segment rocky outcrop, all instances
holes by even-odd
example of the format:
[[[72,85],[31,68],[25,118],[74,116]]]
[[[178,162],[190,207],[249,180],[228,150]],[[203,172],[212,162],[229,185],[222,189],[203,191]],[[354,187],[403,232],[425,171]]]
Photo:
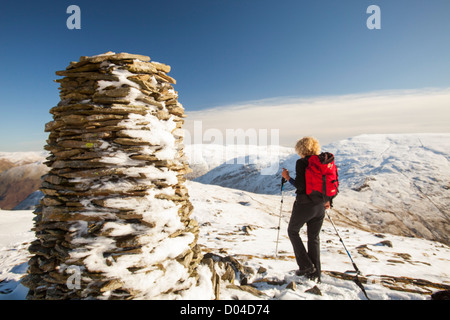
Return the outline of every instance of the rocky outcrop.
[[[189,297],[189,291],[197,286],[202,278],[197,269],[202,256],[197,244],[198,226],[195,220],[189,218],[193,208],[190,202],[184,176],[189,170],[183,151],[183,137],[181,129],[183,124],[184,110],[172,85],[176,81],[167,74],[171,67],[150,60],[147,56],[111,52],[97,56],[80,58],[79,62],[72,62],[65,70],[56,72],[59,77],[61,102],[50,110],[54,120],[46,124],[45,129],[49,136],[45,147],[50,153],[46,163],[50,170],[44,177],[40,189],[45,195],[36,211],[35,231],[37,240],[28,248],[31,253],[29,272],[23,283],[30,288],[28,299],[145,299]],[[212,293],[204,292],[208,298]]]

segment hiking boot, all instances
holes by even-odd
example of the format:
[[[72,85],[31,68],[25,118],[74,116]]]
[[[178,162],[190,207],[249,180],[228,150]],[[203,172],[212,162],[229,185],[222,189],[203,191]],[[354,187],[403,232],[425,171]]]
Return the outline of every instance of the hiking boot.
[[[320,283],[321,283],[320,273],[316,272],[312,273],[311,273],[307,275],[307,278],[310,280],[315,282],[319,284]]]
[[[308,275],[313,274],[317,271],[316,270],[315,266],[311,266],[311,267],[304,269],[300,269],[295,272],[296,275],[299,276],[310,276]]]

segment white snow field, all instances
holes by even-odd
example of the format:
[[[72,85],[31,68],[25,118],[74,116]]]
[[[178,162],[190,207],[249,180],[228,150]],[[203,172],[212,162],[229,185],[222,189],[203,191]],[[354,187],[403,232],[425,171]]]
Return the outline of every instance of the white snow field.
[[[433,292],[450,288],[449,208],[450,196],[450,134],[412,134],[408,135],[364,135],[340,141],[323,147],[323,151],[329,151],[335,154],[340,176],[340,192],[330,213],[347,248],[362,274],[360,278],[370,299],[379,300],[428,300]],[[284,194],[278,252],[275,256],[281,197],[280,192],[281,168],[285,167],[294,173],[297,157],[292,148],[274,147],[270,151],[261,147],[225,147],[203,145],[201,149],[197,146],[186,146],[186,153],[194,170],[192,177],[196,179],[187,183],[194,210],[192,215],[200,225],[199,243],[204,253],[222,257],[230,256],[237,259],[246,269],[246,284],[237,276],[233,283],[222,282],[219,299],[225,300],[234,299],[292,300],[296,299],[349,300],[365,300],[365,296],[346,271],[353,270],[352,264],[328,219],[325,220],[321,234],[322,281],[318,284],[303,277],[295,276],[296,265],[292,248],[286,231],[294,198],[293,188],[287,187]],[[24,300],[28,290],[20,284],[20,279],[26,274],[29,255],[27,248],[34,239],[32,210],[0,210],[0,300]],[[21,155],[14,153],[0,153],[1,158],[13,163],[20,163]],[[40,162],[45,153],[27,154],[21,156]],[[301,231],[302,240],[306,241],[306,225]]]
[[[363,293],[353,281],[332,277],[327,271],[343,272],[354,269],[331,224],[326,219],[321,235],[322,282],[318,284],[304,278],[295,276],[296,264],[286,230],[292,204],[294,200],[292,196],[285,196],[282,213],[278,258],[275,251],[281,197],[276,195],[262,195],[218,186],[206,185],[195,182],[188,182],[188,187],[195,210],[193,216],[201,227],[199,242],[205,253],[212,252],[221,256],[232,256],[254,271],[249,273],[248,281],[263,294],[257,296],[234,286],[221,285],[220,299],[341,299],[346,300],[365,299]],[[338,227],[339,233],[361,272],[370,281],[364,285],[370,299],[430,299],[430,294],[440,289],[427,286],[397,283],[397,290],[393,290],[383,285],[387,278],[382,278],[378,276],[406,277],[414,279],[421,279],[440,284],[450,285],[450,248],[442,243],[428,240],[363,231],[353,227]],[[20,279],[26,272],[29,255],[27,250],[28,244],[35,238],[31,229],[33,215],[31,211],[8,211],[2,210],[0,216],[0,299],[24,299],[27,291],[20,283]],[[317,285],[322,295],[304,292]],[[295,290],[287,287],[290,282],[296,282]],[[307,234],[302,229],[301,235],[304,240]],[[414,292],[398,291],[399,287]],[[331,212],[332,219],[336,222],[337,217]],[[238,286],[240,281],[236,279],[234,284]],[[261,274],[257,271],[266,269]]]

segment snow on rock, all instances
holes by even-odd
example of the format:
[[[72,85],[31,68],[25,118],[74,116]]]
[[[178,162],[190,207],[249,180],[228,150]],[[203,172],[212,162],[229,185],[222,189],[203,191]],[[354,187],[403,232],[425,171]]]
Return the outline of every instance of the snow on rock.
[[[197,245],[198,224],[190,216],[192,209],[183,175],[189,170],[187,162],[182,157],[183,150],[182,137],[171,133],[182,126],[184,113],[171,84],[176,82],[163,71],[171,68],[162,64],[149,62],[150,58],[138,55],[108,54],[84,58],[56,74],[62,76],[60,90],[61,102],[51,110],[54,119],[45,126],[50,135],[45,150],[51,151],[47,163],[51,170],[43,178],[41,191],[45,194],[36,212],[36,240],[28,247],[31,254],[29,273],[22,283],[29,288],[28,299],[171,299],[196,296],[211,299],[212,291],[200,291],[195,287],[208,288],[207,279],[211,276],[205,268],[197,269],[202,256]]]

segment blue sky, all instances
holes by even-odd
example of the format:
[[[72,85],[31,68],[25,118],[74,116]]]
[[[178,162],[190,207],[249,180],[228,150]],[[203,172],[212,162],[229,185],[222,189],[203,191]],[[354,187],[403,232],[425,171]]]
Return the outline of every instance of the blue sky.
[[[55,71],[64,69],[70,62],[84,55],[94,55],[109,51],[143,54],[172,66],[171,76],[177,80],[176,89],[187,113],[215,107],[224,108],[250,101],[288,97],[304,98],[347,95],[390,90],[421,90],[425,88],[450,88],[450,18],[450,0],[330,0],[316,1],[294,0],[285,1],[247,0],[93,1],[8,1],[0,4],[0,31],[2,68],[0,78],[0,151],[18,151],[41,150],[47,135],[44,131],[44,124],[52,119],[48,110],[59,102]],[[77,4],[81,10],[81,30],[70,30],[66,28],[67,6]],[[367,7],[374,4],[381,8],[381,30],[370,30],[366,27]]]

